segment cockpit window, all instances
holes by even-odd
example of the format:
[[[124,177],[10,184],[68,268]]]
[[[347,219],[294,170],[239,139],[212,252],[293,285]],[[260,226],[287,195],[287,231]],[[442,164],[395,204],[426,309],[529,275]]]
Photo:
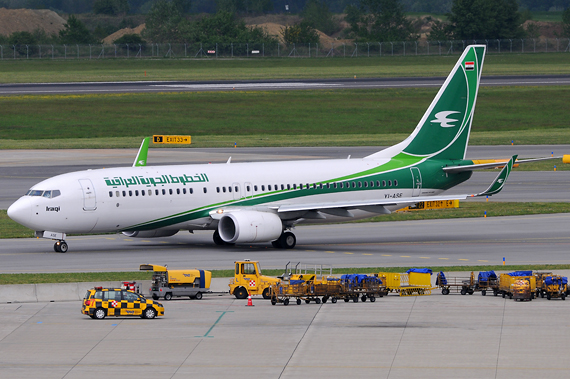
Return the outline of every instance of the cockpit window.
[[[40,190],[30,190],[25,194],[28,196],[32,196],[50,198],[54,198],[60,196],[61,194],[59,190],[50,190],[46,191]]]

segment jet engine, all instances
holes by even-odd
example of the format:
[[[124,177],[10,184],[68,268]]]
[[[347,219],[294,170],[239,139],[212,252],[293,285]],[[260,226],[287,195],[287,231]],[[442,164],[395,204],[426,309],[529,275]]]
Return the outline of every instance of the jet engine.
[[[164,229],[154,229],[156,230],[133,231],[125,231],[121,233],[127,237],[136,238],[149,238],[164,237],[168,237],[175,234],[180,230]]]
[[[254,211],[238,211],[224,215],[220,220],[218,224],[218,233],[223,241],[229,243],[239,243],[258,242],[273,241],[280,237],[283,230],[281,219],[277,215],[273,213]]]

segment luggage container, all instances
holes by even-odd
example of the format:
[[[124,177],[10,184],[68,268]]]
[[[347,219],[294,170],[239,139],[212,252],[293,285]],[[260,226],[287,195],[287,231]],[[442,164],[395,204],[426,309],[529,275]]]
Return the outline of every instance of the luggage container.
[[[375,302],[376,298],[385,296],[388,292],[386,288],[383,284],[382,279],[377,276],[372,276],[360,274],[350,274],[346,275],[342,275],[340,282],[340,292],[337,297],[342,299],[346,302],[352,301],[357,303],[360,299],[364,303],[368,298],[371,302]]]
[[[529,282],[531,297],[531,299],[534,298],[536,290],[536,279],[532,272],[533,271],[517,271],[509,273],[499,275],[499,291],[504,299],[507,296],[512,299],[514,295],[512,285],[516,282],[522,280],[526,280]]]
[[[394,292],[402,296],[415,296],[430,295],[432,290],[431,279],[432,270],[428,269],[411,269],[404,273],[391,273],[381,272],[377,275],[385,285],[387,292]]]
[[[150,295],[156,300],[162,297],[166,300],[170,300],[174,297],[188,296],[192,299],[202,299],[202,294],[209,291],[211,279],[211,271],[197,269],[179,270],[168,270],[167,266],[154,265],[150,264],[141,264],[139,269],[145,271],[154,271],[151,282]]]
[[[512,298],[516,301],[531,301],[534,294],[531,290],[531,285],[530,280],[526,279],[517,280],[511,284],[511,288]]]

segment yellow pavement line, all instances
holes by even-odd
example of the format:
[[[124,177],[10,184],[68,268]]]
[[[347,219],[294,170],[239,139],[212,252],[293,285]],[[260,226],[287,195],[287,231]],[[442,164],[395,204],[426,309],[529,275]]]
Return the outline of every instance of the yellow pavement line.
[[[457,260],[464,261],[469,261],[469,259],[459,259]]]
[[[425,259],[430,259],[430,257],[420,257],[418,258]]]
[[[374,254],[366,253],[361,254],[364,255],[369,255],[370,256]]]
[[[392,255],[382,254],[382,256],[389,257],[393,256]]]
[[[402,257],[407,258],[411,258],[411,256],[399,256]]]
[[[336,253],[333,251],[325,251],[325,253]]]
[[[437,259],[444,260],[449,260],[449,258],[439,258]]]
[[[350,252],[344,252],[344,254],[346,254],[351,255],[355,253]]]

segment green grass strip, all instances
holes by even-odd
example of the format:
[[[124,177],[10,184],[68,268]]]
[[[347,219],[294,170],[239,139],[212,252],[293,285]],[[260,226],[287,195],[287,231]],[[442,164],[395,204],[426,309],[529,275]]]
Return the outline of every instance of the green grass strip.
[[[0,274],[0,285],[56,283],[95,282],[135,281],[150,280],[152,276],[152,272],[95,272],[73,273],[42,273],[30,274],[26,273],[18,274]],[[565,270],[570,269],[570,264],[547,264],[543,265],[506,265],[448,266],[421,266],[421,268],[431,268],[435,274],[440,271],[446,272],[470,272],[487,271],[491,270],[502,271],[535,270],[546,271]],[[390,272],[399,273],[406,272],[410,267],[369,267],[365,268],[333,268],[333,275],[350,274],[371,274],[381,272]],[[226,278],[233,277],[233,270],[211,270],[213,278]],[[268,276],[279,276],[284,273],[284,269],[264,269],[262,273]]]
[[[384,145],[398,142],[411,133],[432,100],[437,90],[433,88],[409,89],[370,89],[279,91],[119,94],[37,96],[0,96],[0,128],[2,132],[0,148],[138,147],[143,136],[158,134],[173,135],[192,135],[193,147],[248,146],[263,146]],[[476,115],[473,123],[471,144],[542,144],[570,144],[570,130],[567,126],[566,114],[557,110],[564,109],[570,101],[570,86],[546,87],[502,87],[482,88],[479,93]]]
[[[459,51],[452,55],[445,55],[447,47],[442,55],[437,55],[437,48],[433,48],[430,56],[420,55],[368,57],[365,45],[360,44],[359,49],[359,58],[329,58],[307,59],[288,58],[222,59],[94,59],[57,59],[9,59],[5,50],[4,59],[0,61],[0,83],[76,82],[81,81],[160,81],[164,80],[197,81],[224,80],[301,79],[336,78],[399,77],[416,77],[447,76],[459,57]],[[570,74],[566,53],[551,53],[525,54],[513,53],[497,54],[489,53],[486,57],[483,75],[525,75]],[[354,46],[347,45],[347,54],[351,54]]]

